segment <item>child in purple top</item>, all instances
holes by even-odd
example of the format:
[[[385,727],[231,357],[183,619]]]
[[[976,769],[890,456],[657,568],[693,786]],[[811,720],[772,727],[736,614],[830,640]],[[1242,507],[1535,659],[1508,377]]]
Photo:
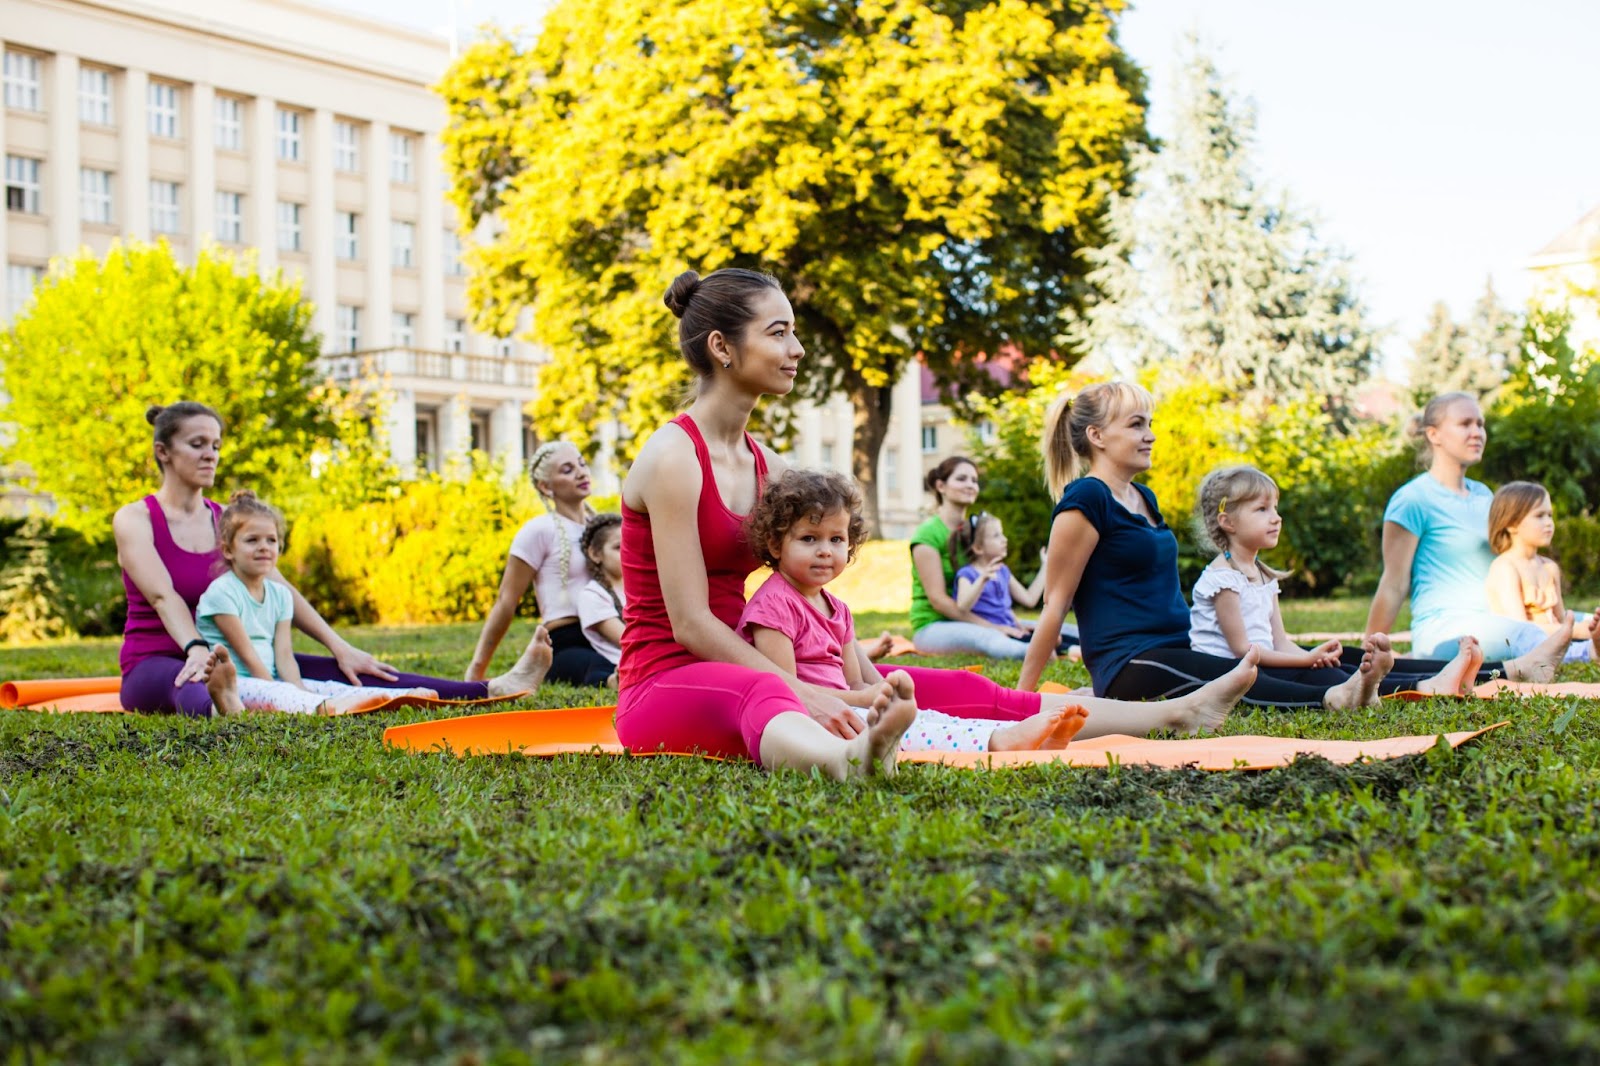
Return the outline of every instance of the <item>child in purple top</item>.
[[[973,563],[957,569],[955,603],[981,618],[1013,633],[1019,650],[1014,659],[1024,656],[1034,624],[1020,621],[1013,610],[1014,603],[1033,608],[1041,601],[1046,571],[1042,565],[1032,584],[1024,586],[1004,562],[1008,549],[1001,519],[984,511],[970,516],[965,527],[956,531],[951,540],[952,552],[958,550]],[[1076,642],[1077,628],[1065,623],[1059,651],[1063,653]]]
[[[766,487],[747,520],[747,536],[754,554],[775,571],[748,600],[735,630],[775,664],[809,684],[843,691],[845,702],[866,708],[880,689],[866,683],[849,607],[823,587],[844,571],[866,533],[859,492],[839,473],[790,470]],[[1070,706],[1016,721],[961,718],[922,709],[900,742],[901,751],[997,751],[1064,747],[1083,725],[1087,715],[1080,707]],[[914,699],[913,681],[901,670],[887,676],[902,698]]]

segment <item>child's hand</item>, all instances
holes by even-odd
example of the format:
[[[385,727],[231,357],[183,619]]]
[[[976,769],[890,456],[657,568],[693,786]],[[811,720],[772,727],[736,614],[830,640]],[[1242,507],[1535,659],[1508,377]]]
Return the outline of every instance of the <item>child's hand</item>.
[[[1326,641],[1309,652],[1311,668],[1317,668],[1338,665],[1342,652],[1342,645],[1337,639]]]
[[[1003,565],[1003,560],[995,559],[977,566],[978,575],[980,582],[988,581],[996,576],[1001,565]]]

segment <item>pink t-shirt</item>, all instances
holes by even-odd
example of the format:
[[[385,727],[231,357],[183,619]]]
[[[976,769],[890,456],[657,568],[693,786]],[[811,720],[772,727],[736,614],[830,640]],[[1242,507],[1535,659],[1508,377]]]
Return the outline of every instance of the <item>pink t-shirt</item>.
[[[750,627],[758,624],[789,636],[794,646],[797,677],[808,683],[842,690],[848,688],[841,659],[847,648],[853,654],[854,635],[853,620],[848,607],[824,588],[821,593],[832,612],[832,617],[826,617],[780,574],[774,572],[750,598],[741,615],[736,631],[746,640],[754,643]]]
[[[590,580],[587,561],[579,547],[584,525],[549,513],[531,519],[520,528],[513,538],[509,554],[530,566],[536,573],[534,585],[540,620],[549,621],[577,616],[577,594]],[[562,551],[558,537],[565,532],[569,546],[565,582],[562,573]]]

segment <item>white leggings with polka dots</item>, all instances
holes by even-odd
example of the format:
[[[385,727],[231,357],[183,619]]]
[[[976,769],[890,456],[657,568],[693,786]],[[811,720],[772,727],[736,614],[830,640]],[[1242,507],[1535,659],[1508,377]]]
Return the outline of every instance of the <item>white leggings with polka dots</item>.
[[[991,734],[995,729],[1012,723],[1006,720],[960,718],[937,711],[919,709],[917,716],[900,741],[901,752],[935,751],[952,752],[988,752]]]

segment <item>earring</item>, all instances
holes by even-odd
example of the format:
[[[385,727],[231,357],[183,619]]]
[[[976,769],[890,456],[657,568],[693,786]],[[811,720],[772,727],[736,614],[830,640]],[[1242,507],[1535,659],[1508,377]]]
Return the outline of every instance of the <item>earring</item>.
[[[731,369],[731,361],[723,361],[722,366],[726,369]]]

